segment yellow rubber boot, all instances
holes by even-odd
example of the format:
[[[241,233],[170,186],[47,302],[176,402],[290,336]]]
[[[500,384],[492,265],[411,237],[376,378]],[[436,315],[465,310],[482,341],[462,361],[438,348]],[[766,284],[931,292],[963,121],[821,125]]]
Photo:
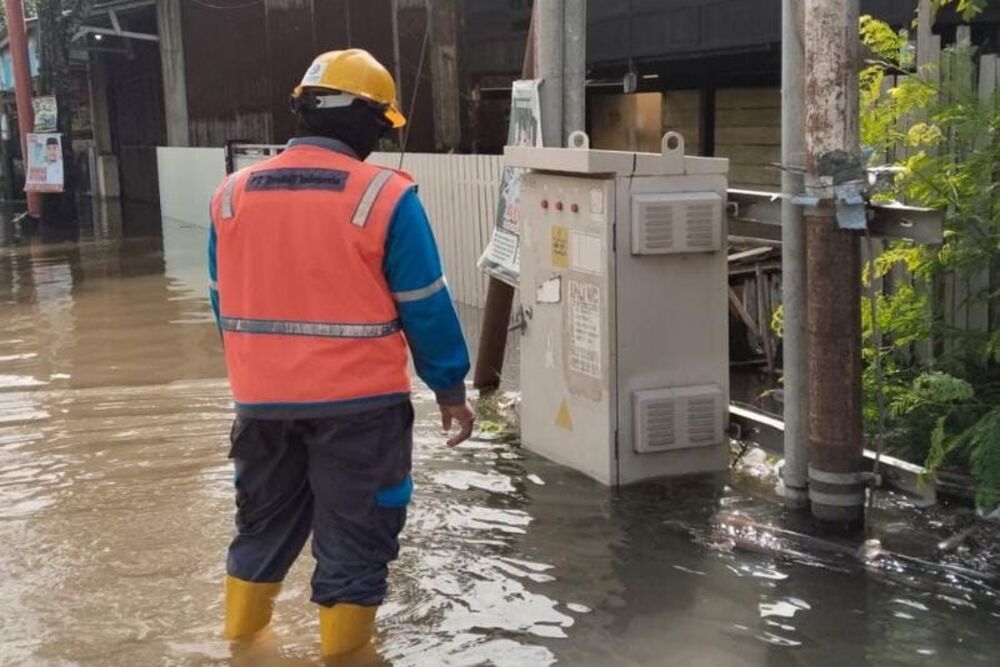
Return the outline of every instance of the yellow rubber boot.
[[[252,639],[269,625],[273,610],[274,600],[280,590],[281,583],[255,583],[228,576],[225,582],[225,602],[226,612],[224,634],[229,641],[246,641]]]
[[[342,656],[359,650],[367,645],[372,638],[377,607],[341,603],[328,608],[321,606],[319,610],[321,649],[322,658]]]

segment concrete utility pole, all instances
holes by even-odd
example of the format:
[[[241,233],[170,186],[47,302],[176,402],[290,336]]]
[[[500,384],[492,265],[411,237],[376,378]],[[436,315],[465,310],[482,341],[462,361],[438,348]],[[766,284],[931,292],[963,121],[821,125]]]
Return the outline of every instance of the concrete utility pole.
[[[18,114],[18,121],[22,150],[22,160],[26,172],[28,159],[27,134],[33,132],[34,124],[34,113],[32,99],[32,84],[30,70],[28,47],[22,0],[4,0],[7,20],[7,25],[15,84],[15,98]],[[26,192],[28,212],[30,216],[37,218],[41,216],[41,198],[38,193]]]
[[[858,34],[859,0],[805,0],[805,87],[807,192],[819,202],[806,210],[808,271],[809,480],[809,495],[813,517],[823,521],[854,524],[863,520],[865,501],[861,402],[860,277],[860,247],[858,233],[838,227],[836,187],[866,178],[859,156],[859,98],[858,81],[860,44]]]
[[[547,147],[561,147],[565,145],[565,136],[563,132],[564,56],[563,44],[564,30],[564,0],[536,0],[537,7],[534,52],[535,51],[537,75],[542,81],[540,89],[540,101],[543,143]]]
[[[550,147],[563,147],[570,132],[585,129],[586,13],[586,0],[534,0],[521,78],[539,78],[543,80],[540,90],[540,102],[543,145]],[[513,298],[513,288],[495,278],[490,277],[474,377],[474,387],[484,393],[499,388]]]
[[[458,148],[460,141],[460,110],[457,54],[459,13],[457,0],[436,0],[427,4],[427,15],[431,23],[429,51],[433,92],[435,144],[437,151],[452,151]]]
[[[190,142],[185,60],[183,45],[181,0],[162,0],[156,4],[158,33],[160,38],[160,54],[163,83],[167,138],[168,146],[188,146]]]
[[[564,51],[563,105],[563,144],[572,132],[585,130],[586,29],[586,0],[563,0],[564,6],[563,43]]]
[[[782,166],[782,279],[783,327],[784,452],[783,482],[785,504],[791,507],[801,508],[808,505],[808,399],[806,331],[806,232],[801,206],[792,203],[791,198],[804,192],[804,179],[798,169],[805,166],[804,70],[803,9],[801,0],[782,0]]]

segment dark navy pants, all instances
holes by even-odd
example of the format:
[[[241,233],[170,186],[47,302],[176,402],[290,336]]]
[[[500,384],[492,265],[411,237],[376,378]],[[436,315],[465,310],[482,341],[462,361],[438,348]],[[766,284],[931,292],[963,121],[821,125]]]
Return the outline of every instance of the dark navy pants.
[[[282,420],[236,418],[231,436],[236,478],[236,524],[238,531],[228,550],[227,569],[229,575],[251,582],[281,582],[312,532],[316,565],[312,580],[312,601],[325,606],[343,602],[364,605],[379,605],[386,593],[387,564],[398,556],[398,537],[406,520],[406,508],[412,491],[411,470],[413,409],[408,402],[341,417]]]

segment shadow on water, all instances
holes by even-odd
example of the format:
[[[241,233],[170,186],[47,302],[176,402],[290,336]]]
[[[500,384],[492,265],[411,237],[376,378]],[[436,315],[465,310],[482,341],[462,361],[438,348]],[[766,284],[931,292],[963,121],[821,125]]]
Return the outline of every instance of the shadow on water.
[[[920,546],[947,532],[947,516],[882,498],[875,521],[882,547],[815,537],[773,500],[773,466],[763,461],[730,476],[648,483],[615,492],[507,443],[482,438],[454,451],[442,446],[431,394],[416,392],[416,490],[389,598],[380,613],[379,665],[891,665],[996,664],[1000,605],[990,583],[935,564]],[[204,228],[161,220],[154,210],[110,208],[90,216],[72,238],[0,226],[0,507],[0,664],[229,665],[229,647],[219,639],[224,551],[232,529],[232,472],[226,460],[230,405],[219,344],[205,296]],[[255,664],[312,664],[318,648],[315,611],[307,602],[311,561],[307,550],[291,572],[277,604],[275,627],[281,658]],[[471,340],[475,338],[478,313],[463,310]]]

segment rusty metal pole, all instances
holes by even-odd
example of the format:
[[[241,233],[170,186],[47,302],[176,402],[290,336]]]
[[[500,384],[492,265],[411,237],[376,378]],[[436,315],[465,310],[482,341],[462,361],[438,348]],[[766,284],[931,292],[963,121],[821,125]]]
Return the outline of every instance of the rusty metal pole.
[[[836,186],[863,178],[859,157],[859,0],[805,0],[805,36],[806,192],[819,201],[806,210],[807,240],[807,321],[809,400],[809,496],[813,516],[820,521],[856,526],[863,521],[865,502],[861,389],[861,267],[859,234],[838,226]]]
[[[488,393],[498,389],[501,380],[514,293],[514,288],[506,283],[494,277],[489,277],[483,320],[473,381],[474,387],[482,393]],[[527,36],[526,50],[522,68],[522,78],[534,77],[535,71],[535,9],[533,8]]]
[[[27,135],[34,131],[34,113],[32,99],[32,87],[27,37],[22,0],[4,0],[15,88],[15,97],[22,151],[22,159],[26,174],[28,158]],[[41,216],[41,197],[37,192],[26,192],[28,212],[30,216],[37,218]]]

